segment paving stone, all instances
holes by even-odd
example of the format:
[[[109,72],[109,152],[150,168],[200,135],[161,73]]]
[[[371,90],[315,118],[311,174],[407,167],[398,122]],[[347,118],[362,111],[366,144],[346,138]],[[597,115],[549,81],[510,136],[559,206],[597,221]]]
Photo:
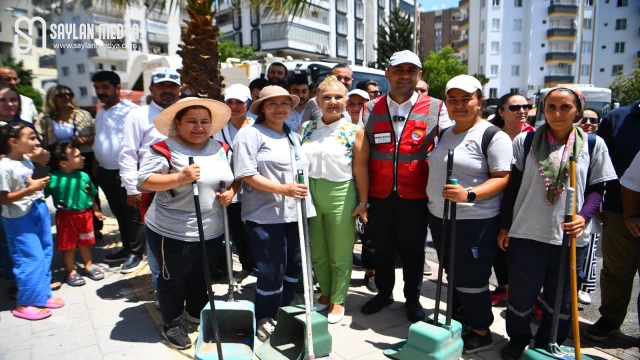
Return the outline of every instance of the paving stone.
[[[143,304],[133,303],[128,303],[120,301],[112,301],[90,310],[91,323],[93,324],[94,329],[97,329],[112,325],[148,318],[148,315]]]
[[[83,301],[82,303],[72,304],[67,304],[63,307],[58,309],[51,309],[52,316],[42,321],[36,321],[31,324],[33,333],[53,329],[84,322],[90,321],[89,311],[87,309]]]
[[[155,343],[160,343],[162,340],[158,330],[150,319],[146,318],[135,321],[135,325],[131,323],[120,323],[113,326],[108,326],[95,330],[97,341],[102,353],[108,353],[136,347],[144,344]]]
[[[60,354],[55,355],[55,360],[90,360],[103,359],[98,345],[92,345],[90,346],[82,347]],[[51,355],[45,355],[41,357],[33,357],[32,360],[51,360]]]
[[[160,342],[161,343],[148,343],[132,348],[105,353],[102,358],[104,360],[116,360],[131,359],[135,360],[142,359],[165,360],[174,360],[175,358],[173,352],[165,344]]]
[[[388,308],[384,308],[379,312],[372,315],[366,315],[361,313],[359,309],[357,310],[348,311],[345,313],[353,318],[353,322],[366,329],[370,329],[377,332],[394,326],[399,324],[408,322],[406,316],[393,311]]]
[[[32,357],[36,359],[57,354],[61,354],[92,345],[97,345],[97,341],[90,321],[60,327],[53,329],[32,333],[29,343],[32,349]]]
[[[30,349],[30,343],[24,339],[29,339],[31,335],[31,324],[27,323],[28,320],[18,319],[22,321],[22,326],[18,326],[8,329],[0,330],[0,354],[12,353],[17,351],[28,350]],[[4,320],[5,316],[3,316],[2,323]]]
[[[23,350],[1,354],[0,355],[0,360],[31,360],[31,349],[25,349]]]

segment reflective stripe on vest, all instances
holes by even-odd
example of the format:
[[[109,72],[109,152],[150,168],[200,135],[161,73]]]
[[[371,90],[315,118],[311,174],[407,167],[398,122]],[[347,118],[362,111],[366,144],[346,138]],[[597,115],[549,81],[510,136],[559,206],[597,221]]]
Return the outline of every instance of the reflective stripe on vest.
[[[366,121],[365,133],[371,145],[369,169],[370,183],[370,196],[381,198],[387,197],[393,189],[395,183],[398,194],[403,198],[410,199],[417,199],[426,198],[426,187],[428,175],[428,154],[434,144],[434,139],[438,131],[438,117],[443,102],[439,100],[421,94],[408,115],[401,136],[400,141],[397,147],[395,132],[388,109],[386,95],[367,103],[363,116]],[[376,134],[378,134],[378,143],[376,143]],[[389,143],[380,143],[389,139]]]

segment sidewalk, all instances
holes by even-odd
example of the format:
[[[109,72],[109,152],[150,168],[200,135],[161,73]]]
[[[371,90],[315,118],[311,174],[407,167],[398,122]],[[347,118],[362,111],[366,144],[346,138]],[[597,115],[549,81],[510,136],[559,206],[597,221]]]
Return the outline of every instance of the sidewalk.
[[[55,310],[50,318],[37,322],[30,322],[16,318],[10,312],[16,304],[6,296],[7,283],[0,279],[0,360],[39,359],[72,360],[91,359],[151,359],[156,360],[193,359],[194,348],[184,351],[179,351],[168,348],[160,334],[161,320],[159,312],[153,306],[153,291],[150,281],[150,273],[146,265],[138,272],[126,275],[119,274],[119,267],[110,267],[100,262],[106,253],[113,252],[119,241],[115,219],[109,218],[105,223],[104,240],[95,245],[94,259],[105,274],[105,280],[94,282],[86,278],[87,284],[76,289],[65,284],[55,294],[64,298],[67,303],[65,307]],[[328,326],[333,339],[332,360],[379,360],[388,359],[382,354],[382,350],[406,337],[410,324],[407,320],[403,304],[402,285],[402,269],[396,269],[395,303],[374,315],[367,316],[360,313],[360,308],[373,295],[365,288],[363,280],[364,272],[354,269],[346,305],[346,316],[340,323]],[[495,320],[491,328],[495,346],[493,350],[462,357],[466,359],[500,359],[499,350],[506,345],[505,307],[493,307]],[[613,356],[595,348],[585,346],[582,351],[596,359],[640,358],[637,347],[617,349]],[[428,314],[434,309],[437,272],[426,278],[422,288],[421,302]],[[255,278],[249,277],[243,284],[244,288],[236,299],[253,299]],[[55,279],[62,279],[63,275],[60,254],[54,257]],[[220,299],[225,299],[227,287],[223,284],[216,284],[213,289]],[[194,340],[197,335],[197,328],[190,325],[189,330]],[[621,343],[614,340],[608,347],[613,348]],[[234,258],[235,267],[239,267],[236,256]],[[436,271],[437,264],[431,263],[432,268]],[[446,286],[442,297],[446,301]]]

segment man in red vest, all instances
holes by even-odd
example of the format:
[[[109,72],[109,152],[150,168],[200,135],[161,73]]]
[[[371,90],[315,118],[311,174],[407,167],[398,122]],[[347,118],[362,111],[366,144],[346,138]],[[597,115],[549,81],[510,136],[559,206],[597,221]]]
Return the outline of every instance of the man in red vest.
[[[427,192],[428,164],[427,155],[434,145],[434,138],[438,130],[439,113],[443,105],[442,101],[414,91],[422,73],[422,65],[418,56],[411,51],[405,50],[393,54],[385,74],[391,88],[390,93],[369,102],[363,112],[362,120],[365,125],[365,133],[371,145],[369,165],[369,216],[375,249],[377,295],[366,303],[361,310],[363,314],[374,314],[393,302],[392,292],[395,280],[394,266],[396,243],[402,242],[400,248],[402,252],[405,304],[408,319],[412,322],[424,320],[425,314],[419,299],[423,279],[424,249],[427,233]]]

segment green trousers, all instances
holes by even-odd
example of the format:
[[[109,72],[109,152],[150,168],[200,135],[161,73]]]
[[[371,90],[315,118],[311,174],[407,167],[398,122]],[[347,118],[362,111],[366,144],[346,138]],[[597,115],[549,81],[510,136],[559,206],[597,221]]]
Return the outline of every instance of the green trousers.
[[[345,302],[352,271],[352,254],[354,246],[355,226],[355,218],[351,215],[357,204],[356,188],[354,180],[340,183],[321,179],[310,178],[310,191],[314,201],[317,215],[310,219],[310,228],[311,256],[315,274],[324,296],[330,296],[332,304],[341,304]]]

